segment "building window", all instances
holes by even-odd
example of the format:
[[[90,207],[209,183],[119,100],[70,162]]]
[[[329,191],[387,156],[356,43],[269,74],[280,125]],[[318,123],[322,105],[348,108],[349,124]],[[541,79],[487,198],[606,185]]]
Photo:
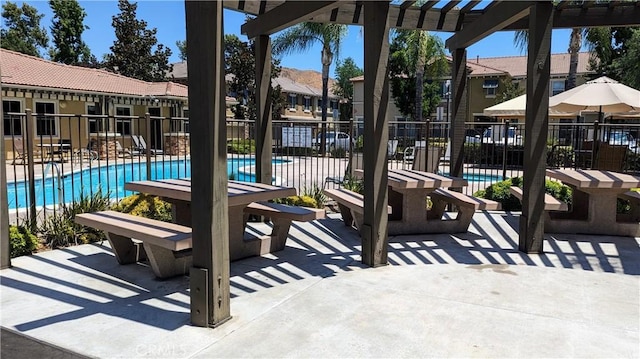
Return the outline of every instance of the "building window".
[[[304,99],[304,111],[306,112],[310,112],[311,108],[311,98],[309,96],[305,96]]]
[[[3,116],[4,136],[21,136],[23,132],[22,129],[22,125],[21,116],[9,113],[21,113],[21,101],[4,100],[2,101],[3,107]]]
[[[89,114],[88,123],[89,133],[93,133],[108,132],[108,123],[109,125],[108,119],[99,117],[90,117],[93,116],[97,116],[101,115],[99,104],[91,103],[93,104],[87,104],[86,109],[87,116]]]
[[[337,110],[338,108],[338,101],[336,100],[331,100],[330,103],[330,109],[333,110]]]
[[[565,91],[565,81],[563,80],[553,80],[551,81],[552,91],[552,96],[553,96]]]
[[[317,102],[316,110],[317,112],[321,112],[322,110],[322,98],[316,98],[316,104]]]
[[[489,80],[484,80],[483,87],[485,94],[486,97],[495,97],[498,86],[498,80],[496,79],[487,79]]]
[[[57,131],[56,120],[55,116],[48,116],[55,113],[55,104],[52,102],[35,102],[36,114],[36,136],[56,136],[58,135]]]
[[[289,110],[295,111],[296,110],[297,100],[297,95],[295,94],[290,94],[289,97]]]
[[[131,135],[132,133],[131,128],[132,126],[130,118],[117,118],[117,116],[131,116],[131,107],[116,107],[116,130],[119,134],[124,135]]]

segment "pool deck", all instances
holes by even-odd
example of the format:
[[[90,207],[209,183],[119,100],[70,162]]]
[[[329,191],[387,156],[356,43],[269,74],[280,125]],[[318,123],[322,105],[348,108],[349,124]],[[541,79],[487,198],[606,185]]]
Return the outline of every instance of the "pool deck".
[[[506,358],[521,357],[640,358],[640,238],[573,235],[545,235],[545,251],[542,255],[517,252],[517,214],[494,212],[476,214],[469,233],[454,235],[423,235],[390,237],[388,266],[373,269],[360,265],[360,241],[354,229],[345,227],[336,214],[324,220],[294,224],[285,251],[231,263],[231,320],[216,329],[194,327],[189,324],[189,280],[186,276],[162,281],[155,279],[150,269],[142,264],[119,266],[106,244],[82,245],[13,259],[13,268],[0,270],[2,345],[2,357],[114,358],[307,357],[425,357]],[[251,223],[249,231],[255,235],[269,232],[265,223]]]

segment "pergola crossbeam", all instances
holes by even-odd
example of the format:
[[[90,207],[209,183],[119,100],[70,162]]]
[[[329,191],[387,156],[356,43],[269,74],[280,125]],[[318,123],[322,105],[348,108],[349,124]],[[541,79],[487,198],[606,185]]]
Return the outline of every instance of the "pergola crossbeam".
[[[506,26],[516,21],[526,17],[529,13],[532,2],[526,1],[520,1],[516,2],[503,2],[498,5],[493,7],[480,18],[464,27],[446,41],[447,48],[451,49],[466,48],[494,32],[502,29]]]
[[[337,1],[287,1],[287,2],[260,16],[254,19],[249,21],[241,26],[241,32],[250,38],[254,38],[259,35],[269,35],[301,22],[305,19],[311,18],[316,15],[330,10],[336,6]]]

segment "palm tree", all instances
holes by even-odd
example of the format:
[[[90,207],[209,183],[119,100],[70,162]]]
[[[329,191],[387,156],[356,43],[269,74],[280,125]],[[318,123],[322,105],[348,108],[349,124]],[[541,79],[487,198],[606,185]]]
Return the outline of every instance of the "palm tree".
[[[346,25],[313,23],[305,22],[294,26],[286,30],[274,39],[273,44],[273,52],[277,55],[281,55],[307,51],[317,42],[321,44],[322,48],[321,54],[322,70],[322,106],[321,110],[322,126],[322,136],[320,150],[323,155],[325,155],[328,88],[329,69],[332,63],[334,56],[339,59],[339,53],[342,42],[347,33],[348,29]]]

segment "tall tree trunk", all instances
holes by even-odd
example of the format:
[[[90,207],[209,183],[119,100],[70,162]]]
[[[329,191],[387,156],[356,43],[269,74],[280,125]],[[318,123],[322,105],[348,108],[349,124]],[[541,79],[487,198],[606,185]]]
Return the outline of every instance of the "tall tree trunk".
[[[582,40],[582,28],[573,28],[571,33],[569,46],[568,51],[570,55],[570,63],[568,76],[566,90],[576,87],[576,79],[577,71],[579,56],[579,52],[581,48]]]
[[[423,38],[424,34],[420,31],[417,35],[418,37],[417,45],[416,76],[416,89],[414,121],[422,121],[423,105],[423,97],[424,71],[426,59],[425,48],[425,44],[423,44]]]
[[[327,120],[327,109],[328,91],[328,87],[329,69],[333,58],[333,54],[327,46],[324,46],[322,52],[322,106],[321,110],[322,128],[321,145],[320,154],[325,156],[326,150],[326,142]]]

